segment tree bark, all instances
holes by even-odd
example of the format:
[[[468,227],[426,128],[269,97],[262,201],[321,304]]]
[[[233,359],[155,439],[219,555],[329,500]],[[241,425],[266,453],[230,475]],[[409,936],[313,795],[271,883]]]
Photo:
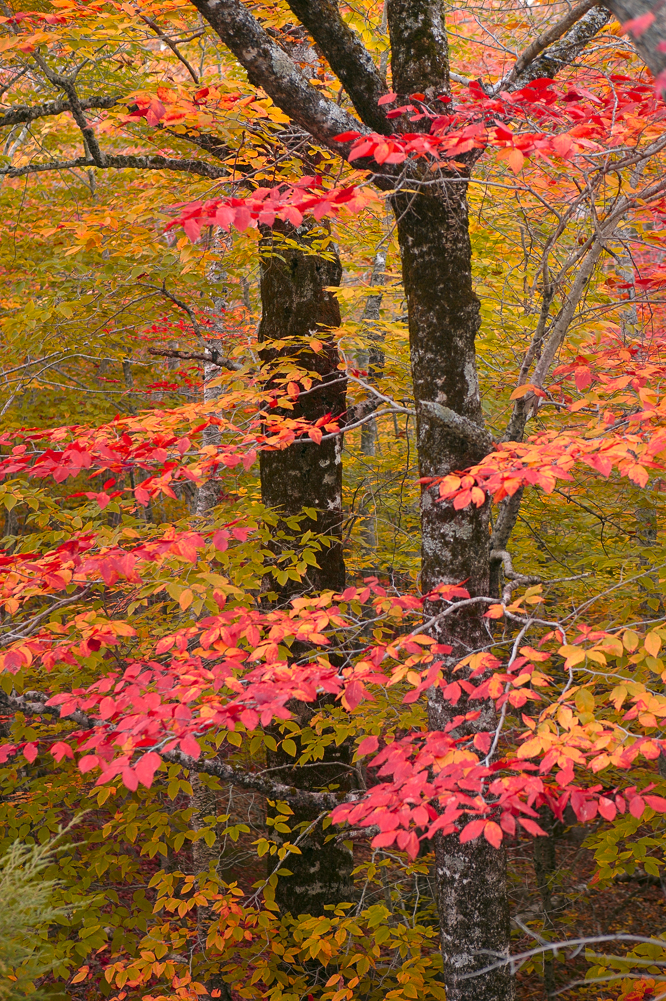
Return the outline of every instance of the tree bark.
[[[321,381],[314,380],[309,391],[300,393],[292,410],[283,411],[284,416],[315,421],[328,414],[341,418],[346,408],[346,383],[344,375],[338,368],[339,357],[335,341],[328,332],[341,324],[338,300],[325,288],[339,285],[342,271],[337,254],[332,261],[307,251],[308,230],[302,226],[297,233],[291,232],[290,238],[303,244],[304,250],[280,242],[268,253],[273,236],[265,237],[261,282],[262,316],[259,331],[259,343],[268,345],[261,352],[263,364],[271,366],[281,357],[292,359],[298,367],[319,374]],[[336,436],[317,445],[307,438],[281,450],[260,452],[262,501],[288,518],[300,514],[308,507],[317,510],[317,520],[304,522],[303,529],[332,538],[331,545],[322,547],[318,557],[319,566],[309,568],[306,582],[288,582],[281,590],[281,601],[305,590],[315,592],[327,589],[338,591],[344,589],[345,573],[342,545],[342,485],[341,438]],[[323,349],[316,353],[309,344],[314,338],[323,344]],[[284,342],[276,348],[274,341]]]
[[[666,88],[666,49],[660,46],[666,39],[666,6],[659,0],[602,0],[602,4],[623,24],[651,14],[655,19],[642,31],[631,31],[632,41],[640,57],[659,81],[663,93]]]
[[[465,435],[465,421],[457,432],[437,414],[443,407],[481,429],[483,424],[475,355],[475,338],[480,322],[478,301],[472,286],[471,255],[465,182],[456,177],[435,194],[399,194],[392,198],[398,229],[409,325],[411,359],[417,420],[417,444],[421,477],[434,477],[467,467],[479,460],[479,435]],[[468,980],[468,976],[488,963],[493,955],[508,953],[509,929],[505,854],[481,839],[461,845],[457,835],[435,838],[437,892],[447,1001],[508,1001],[514,995],[509,966]],[[440,503],[436,489],[424,483],[421,499],[422,561],[422,590],[425,595],[441,584],[464,584],[472,596],[489,594],[489,549],[488,504],[456,511],[450,503]],[[463,656],[489,644],[490,638],[480,611],[472,606],[433,629],[436,640],[453,648],[443,667],[449,672]],[[428,717],[431,730],[442,730],[462,709],[443,700],[439,687],[429,692]],[[494,725],[494,706],[484,708],[478,726],[486,730]],[[426,602],[425,614],[428,618],[439,610],[436,602]]]
[[[284,415],[315,421],[328,413],[341,418],[346,408],[346,379],[338,368],[339,356],[331,329],[341,324],[337,300],[326,288],[340,284],[342,269],[337,254],[328,259],[309,251],[311,226],[304,225],[298,231],[286,230],[292,242],[289,246],[269,234],[265,237],[261,280],[262,314],[258,340],[264,345],[262,360],[268,367],[288,357],[300,368],[320,374],[321,381],[314,380],[310,391],[300,393],[293,409]],[[342,543],[342,485],[341,442],[339,435],[318,445],[307,439],[279,451],[262,451],[260,455],[262,502],[287,518],[300,515],[305,507],[316,510],[316,521],[305,520],[301,528],[329,538],[330,544],[319,549],[317,567],[308,567],[307,579],[270,587],[277,592],[280,605],[300,594],[344,589],[345,573]],[[301,854],[289,854],[282,867],[292,873],[279,878],[275,898],[282,911],[298,914],[322,915],[326,905],[353,899],[353,854],[331,839],[332,829],[324,830],[317,807],[299,806],[289,818],[290,834],[283,839],[298,844]],[[347,743],[327,748],[322,761],[305,768],[294,764],[304,745],[296,734],[297,757],[289,755],[279,744],[284,735],[276,725],[271,730],[279,748],[267,756],[275,780],[297,788],[316,790],[334,783],[344,789],[350,788],[351,750]],[[314,714],[327,703],[311,707],[299,702],[289,705],[301,730],[308,728]],[[315,352],[309,343],[316,338],[324,347]],[[306,649],[292,649],[294,658],[306,654]],[[278,530],[287,531],[283,520]]]

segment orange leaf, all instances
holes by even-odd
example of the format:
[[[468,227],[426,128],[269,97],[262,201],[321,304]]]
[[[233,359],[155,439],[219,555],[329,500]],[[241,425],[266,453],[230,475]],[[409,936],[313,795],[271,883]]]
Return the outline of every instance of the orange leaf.
[[[514,149],[507,158],[507,162],[512,171],[517,174],[522,170],[525,160],[523,153],[519,149]]]
[[[511,400],[519,399],[523,397],[529,393],[534,391],[536,387],[532,384],[523,384],[514,390],[510,397]]]

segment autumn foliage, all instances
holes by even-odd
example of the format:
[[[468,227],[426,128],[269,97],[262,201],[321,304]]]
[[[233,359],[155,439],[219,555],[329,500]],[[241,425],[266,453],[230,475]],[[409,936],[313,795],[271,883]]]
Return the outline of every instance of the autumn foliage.
[[[666,784],[663,495],[666,472],[664,81],[647,70],[631,45],[657,23],[645,15],[623,26],[610,18],[554,73],[523,79],[511,70],[516,55],[561,15],[558,4],[461,6],[447,14],[453,75],[450,92],[398,94],[392,88],[385,4],[372,0],[335,6],[387,80],[378,107],[388,125],[308,134],[220,39],[192,2],[19,1],[0,16],[3,211],[0,290],[3,367],[0,497],[5,519],[0,557],[0,848],[5,856],[62,835],[45,871],[54,882],[42,926],[29,920],[52,952],[30,982],[51,998],[174,999],[445,999],[433,847],[484,842],[507,857],[519,996],[634,1000],[661,996],[666,926],[655,886],[663,886]],[[418,346],[417,311],[406,297],[393,204],[430,184],[465,185],[481,327],[475,343],[485,427],[414,392],[409,367]],[[343,262],[342,284],[323,290],[342,307],[339,328],[313,324],[306,343],[259,341],[265,268],[295,252]],[[343,520],[335,537],[317,531],[317,510],[280,513],[263,503],[262,457],[343,442]],[[420,574],[420,519],[430,503],[459,520],[489,513],[489,587],[479,592],[469,577],[425,588]],[[350,860],[354,899],[333,899],[320,914],[293,914],[275,899],[316,824],[326,845],[342,846]],[[352,121],[356,113],[333,68],[287,3],[244,4],[313,90]],[[469,463],[424,477],[418,462],[425,404],[450,440],[464,441]],[[308,420],[300,405],[334,378],[347,381],[347,409]],[[315,588],[310,577],[333,545],[344,547],[347,587]],[[591,922],[581,900],[606,893],[622,917]],[[344,781],[320,776],[340,747],[348,754]],[[627,887],[652,893],[649,928]],[[453,623],[472,622],[484,641],[465,645]],[[12,1000],[27,975],[2,971]],[[434,728],[428,704],[445,705],[447,723]],[[317,368],[335,345],[334,375]],[[547,943],[565,940],[578,951],[553,953]]]

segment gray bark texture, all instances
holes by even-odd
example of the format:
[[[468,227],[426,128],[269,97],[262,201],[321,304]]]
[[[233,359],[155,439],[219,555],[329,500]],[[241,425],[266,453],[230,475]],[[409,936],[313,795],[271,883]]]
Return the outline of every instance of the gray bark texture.
[[[287,356],[303,369],[321,375],[321,381],[314,380],[311,391],[300,394],[293,411],[285,411],[285,415],[314,421],[327,414],[342,418],[346,405],[346,380],[338,368],[339,356],[331,330],[341,324],[337,299],[325,288],[339,285],[343,269],[336,254],[331,260],[308,251],[309,228],[306,224],[297,231],[287,230],[292,246],[279,241],[272,247],[273,234],[265,235],[261,282],[262,316],[259,332],[263,363],[269,366]],[[342,544],[342,484],[341,439],[337,437],[317,445],[308,440],[278,451],[261,451],[260,458],[262,501],[286,517],[301,515],[304,506],[318,511],[315,524],[307,518],[302,527],[329,537],[331,544],[318,552],[318,567],[309,567],[307,579],[277,588],[278,602],[282,604],[301,593],[344,589],[345,573]],[[295,914],[323,915],[325,905],[353,900],[353,854],[333,840],[331,828],[325,831],[321,823],[325,813],[313,802],[290,803],[294,813],[289,818],[290,834],[283,839],[299,845],[300,853],[289,854],[282,867],[292,873],[279,878],[275,899],[282,910]],[[310,767],[298,767],[292,757],[279,746],[283,735],[276,725],[271,730],[279,749],[268,754],[267,763],[274,781],[310,793],[335,783],[343,790],[349,789],[351,749],[347,743],[326,750],[322,761]],[[318,707],[295,702],[289,706],[301,729],[307,729],[314,714],[326,705],[323,700]],[[314,337],[323,342],[323,351],[315,352],[309,345]],[[295,658],[308,653],[300,647],[292,651]],[[297,757],[302,752],[302,741],[296,734]]]
[[[475,358],[475,339],[479,326],[479,305],[472,286],[471,255],[465,185],[456,177],[434,194],[401,194],[393,197],[408,309],[411,360],[417,418],[417,442],[420,477],[435,477],[470,466],[485,454],[481,406]],[[488,964],[488,955],[508,953],[509,925],[505,854],[481,839],[462,845],[456,835],[435,838],[437,893],[447,1001],[510,1001],[514,994],[508,966],[468,980],[470,974]],[[421,500],[422,560],[421,587],[425,595],[440,584],[464,584],[472,596],[489,594],[490,558],[487,504],[456,511],[450,502],[439,502],[437,489],[424,484]],[[488,644],[489,637],[478,606],[469,606],[456,616],[449,616],[431,631],[437,640],[453,648],[444,668],[449,672],[463,656]],[[438,688],[429,694],[428,716],[431,730],[441,730],[464,709],[444,701]],[[486,708],[478,722],[483,730],[494,725],[494,708]],[[437,602],[427,602],[424,611],[429,618],[441,609]],[[451,411],[463,420],[443,420],[438,411]]]
[[[481,445],[483,422],[474,343],[480,324],[479,302],[473,290],[466,179],[452,173],[437,187],[429,185],[426,193],[395,194],[391,199],[396,218],[408,315],[411,363],[417,422],[417,444],[420,477],[435,477],[473,465],[487,452]],[[507,955],[509,943],[509,920],[505,853],[481,839],[462,845],[456,835],[435,837],[435,869],[442,950],[447,1001],[509,1001],[513,996],[513,981],[508,966],[470,979],[470,974],[488,964],[488,954]],[[422,592],[427,594],[440,584],[464,584],[472,596],[489,594],[490,558],[487,504],[456,511],[450,502],[440,503],[436,489],[424,484],[421,500]],[[441,94],[449,92],[449,64],[443,0],[389,0],[388,21],[392,52],[393,87],[399,93]],[[489,639],[479,607],[470,605],[463,613],[448,617],[432,631],[437,641],[453,648],[444,668],[449,672],[463,656],[487,644]],[[439,687],[429,693],[428,716],[431,730],[442,730],[461,709],[443,700]],[[478,722],[483,729],[493,726],[495,707],[487,707]],[[437,602],[426,602],[425,614],[428,618],[439,610]],[[453,420],[443,420],[438,410],[453,412]]]
[[[622,24],[634,20],[648,14],[654,14],[654,20],[648,28],[637,36],[633,31],[631,34],[632,41],[639,55],[656,78],[666,71],[666,50],[660,50],[659,45],[666,40],[666,5],[659,0],[602,0],[603,4],[616,18]]]

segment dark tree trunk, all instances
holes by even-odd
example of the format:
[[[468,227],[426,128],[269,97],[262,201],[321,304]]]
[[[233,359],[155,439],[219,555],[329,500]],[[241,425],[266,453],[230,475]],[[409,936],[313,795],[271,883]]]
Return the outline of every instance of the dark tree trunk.
[[[465,182],[453,177],[437,195],[410,194],[394,196],[409,321],[411,359],[417,420],[417,442],[421,477],[434,477],[467,467],[480,459],[477,430],[481,433],[482,415],[475,357],[475,338],[479,325],[479,304],[472,287],[471,256]],[[437,888],[447,1001],[507,1001],[514,995],[509,967],[469,979],[464,978],[508,951],[509,929],[505,854],[481,839],[461,845],[456,835],[435,838]],[[487,505],[456,511],[450,503],[439,502],[437,490],[424,483],[421,500],[422,550],[422,590],[425,595],[440,584],[464,584],[472,596],[489,594],[489,538]],[[444,667],[450,671],[462,657],[490,643],[481,608],[473,605],[432,630],[437,640],[453,647]],[[430,690],[428,713],[431,730],[441,730],[462,709],[442,700],[440,688]],[[486,707],[476,725],[486,730],[494,725],[494,706]],[[426,602],[425,615],[430,616],[440,610],[436,602]],[[470,424],[446,421],[451,411]]]
[[[325,288],[340,284],[342,270],[337,254],[330,260],[308,251],[309,228],[303,227],[287,235],[302,245],[302,250],[280,240],[271,248],[272,235],[265,236],[261,284],[262,314],[258,340],[265,345],[261,360],[268,366],[288,356],[298,367],[321,375],[321,381],[313,381],[311,392],[302,392],[286,416],[301,417],[313,422],[329,413],[338,418],[344,415],[346,382],[338,367],[339,355],[331,330],[341,324],[337,299]],[[281,587],[271,583],[281,605],[299,594],[344,589],[345,577],[342,541],[342,485],[341,442],[339,435],[317,445],[308,440],[279,451],[262,451],[260,458],[262,501],[286,517],[300,515],[305,507],[317,510],[316,523],[306,518],[301,527],[329,537],[330,543],[318,552],[318,567],[308,567],[307,579],[297,582],[289,580]],[[301,854],[290,854],[281,866],[293,875],[279,877],[275,899],[282,910],[295,914],[323,915],[325,905],[353,899],[352,854],[332,839],[333,829],[324,830],[317,809],[301,808],[286,821],[292,832],[282,838],[298,845]],[[278,749],[268,755],[268,766],[279,769],[271,774],[280,782],[313,791],[333,783],[349,789],[351,750],[347,744],[328,749],[317,766],[299,768],[279,744],[284,735],[276,725],[270,730],[278,742]],[[307,728],[318,708],[299,703],[289,705],[300,728]],[[315,353],[309,343],[317,338],[324,348]],[[301,753],[303,742],[296,737],[297,754]],[[307,651],[293,648],[295,658]],[[269,867],[275,868],[275,857],[270,857]]]
[[[284,411],[285,416],[300,417],[313,422],[328,414],[341,418],[346,408],[345,375],[338,369],[339,357],[335,341],[327,332],[341,324],[338,300],[325,288],[339,285],[342,271],[337,255],[329,260],[279,241],[268,257],[272,235],[265,237],[261,282],[262,318],[259,330],[259,343],[283,341],[282,348],[269,343],[262,353],[263,364],[271,365],[282,356],[293,359],[299,367],[320,374],[322,381],[314,381],[310,391],[300,394],[292,411]],[[284,586],[282,599],[303,591],[340,590],[344,588],[345,572],[342,545],[342,487],[341,438],[337,436],[316,445],[309,438],[278,451],[261,451],[260,458],[262,501],[287,517],[298,515],[307,507],[317,510],[316,522],[305,521],[303,528],[332,538],[332,544],[319,552],[318,567],[309,568],[307,581]],[[307,246],[308,232],[304,226],[289,237]],[[320,353],[313,351],[309,344],[315,338],[325,345]]]

